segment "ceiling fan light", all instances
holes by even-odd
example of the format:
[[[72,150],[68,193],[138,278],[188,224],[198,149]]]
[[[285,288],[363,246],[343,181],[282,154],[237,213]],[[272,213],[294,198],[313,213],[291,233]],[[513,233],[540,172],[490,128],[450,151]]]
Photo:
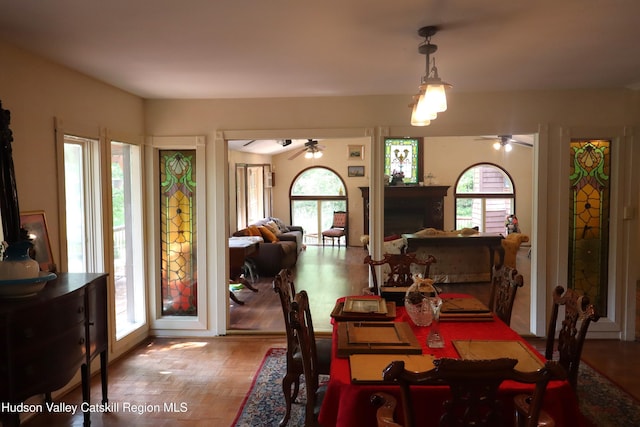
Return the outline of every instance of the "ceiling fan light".
[[[315,151],[313,154],[313,158],[316,159],[321,158],[323,155],[324,154],[320,151]]]
[[[512,149],[513,148],[511,144],[507,142],[504,147],[504,148],[506,152],[510,152]]]
[[[307,159],[309,159],[313,158],[314,155],[312,151],[306,151],[304,157]]]
[[[497,141],[493,143],[493,148],[497,151],[499,151],[500,150],[502,145],[501,144],[501,143]]]

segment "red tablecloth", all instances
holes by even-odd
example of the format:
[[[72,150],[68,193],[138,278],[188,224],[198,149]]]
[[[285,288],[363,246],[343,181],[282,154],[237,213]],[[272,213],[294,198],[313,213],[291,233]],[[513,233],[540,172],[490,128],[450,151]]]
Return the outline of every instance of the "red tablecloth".
[[[376,409],[370,404],[370,398],[373,393],[383,391],[396,396],[400,405],[399,387],[395,385],[371,384],[351,384],[349,358],[337,358],[337,324],[334,323],[332,364],[328,386],[319,417],[320,424],[324,427],[338,426],[343,427],[376,426]],[[521,336],[496,317],[493,321],[471,322],[440,322],[441,333],[445,340],[445,347],[441,349],[430,349],[425,344],[430,327],[415,327],[403,307],[398,307],[396,321],[403,321],[409,323],[422,346],[424,354],[431,354],[436,357],[459,357],[451,340],[471,339],[484,340],[519,340],[524,342],[538,354]],[[567,381],[553,381],[549,384],[545,397],[544,409],[554,418],[557,426],[576,426],[584,424],[578,405],[575,393]],[[415,413],[417,425],[426,426],[437,425],[443,401],[448,397],[448,388],[440,386],[419,386],[412,389],[414,405],[421,405]],[[513,407],[512,396],[527,390],[532,390],[532,386],[511,381],[505,381],[500,388],[505,397],[505,411],[512,415]],[[396,421],[403,419],[399,405],[396,411]],[[459,294],[443,294],[442,297],[465,297]],[[544,357],[540,354],[540,359],[544,362]]]

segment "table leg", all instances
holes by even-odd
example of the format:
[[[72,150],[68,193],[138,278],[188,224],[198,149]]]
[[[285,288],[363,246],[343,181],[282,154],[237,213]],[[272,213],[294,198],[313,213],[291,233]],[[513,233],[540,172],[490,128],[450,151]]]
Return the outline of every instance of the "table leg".
[[[254,292],[258,292],[258,289],[253,286],[249,281],[242,277],[241,277],[233,281],[236,283],[240,283],[242,284],[249,289]]]
[[[230,298],[235,302],[240,305],[244,305],[245,303],[237,298],[237,297],[234,292],[230,290],[229,293]]]

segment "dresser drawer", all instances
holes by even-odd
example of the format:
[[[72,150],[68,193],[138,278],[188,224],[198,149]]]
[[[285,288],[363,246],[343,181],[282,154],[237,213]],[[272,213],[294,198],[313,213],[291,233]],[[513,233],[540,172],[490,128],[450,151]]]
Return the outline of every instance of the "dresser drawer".
[[[58,299],[55,304],[33,306],[21,312],[19,317],[12,317],[9,323],[9,344],[13,347],[37,345],[38,342],[48,341],[51,337],[59,335],[67,331],[71,328],[75,328],[80,324],[84,324],[85,316],[84,292],[75,292],[64,297]]]
[[[13,389],[19,399],[46,391],[53,391],[62,387],[72,379],[85,359],[85,331],[83,323],[60,335],[53,337],[55,345],[49,347],[46,352],[22,352],[16,353],[8,365],[9,369],[8,375]]]

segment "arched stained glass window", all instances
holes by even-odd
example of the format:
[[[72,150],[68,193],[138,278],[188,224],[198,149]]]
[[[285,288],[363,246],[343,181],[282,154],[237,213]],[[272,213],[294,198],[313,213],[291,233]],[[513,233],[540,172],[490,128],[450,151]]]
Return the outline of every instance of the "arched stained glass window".
[[[507,216],[515,214],[515,193],[513,181],[505,170],[496,165],[486,163],[472,166],[464,171],[458,178],[455,189],[455,202],[456,206],[455,219],[457,229],[478,227],[481,232],[500,233],[505,233],[505,221]]]
[[[197,275],[196,252],[197,245],[196,214],[196,160],[196,150],[160,150],[160,181],[161,191],[160,204],[161,226],[161,269],[162,315],[197,316]]]

